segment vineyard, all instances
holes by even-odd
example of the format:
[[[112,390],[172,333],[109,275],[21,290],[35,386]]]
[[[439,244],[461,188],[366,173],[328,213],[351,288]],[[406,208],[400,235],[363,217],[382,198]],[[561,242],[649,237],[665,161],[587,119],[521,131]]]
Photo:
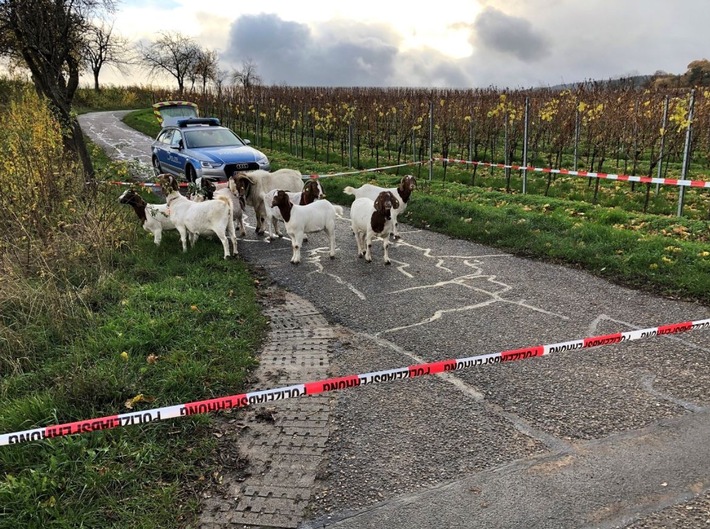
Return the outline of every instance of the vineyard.
[[[278,150],[309,160],[339,164],[346,168],[364,169],[404,164],[417,166],[398,169],[397,173],[417,172],[418,176],[435,181],[451,181],[514,193],[523,192],[628,208],[655,214],[681,214],[693,218],[707,218],[710,202],[708,190],[653,183],[631,183],[517,170],[509,166],[537,167],[671,179],[707,180],[710,145],[710,93],[699,90],[650,91],[630,86],[611,87],[600,83],[591,83],[565,90],[544,89],[511,91],[485,90],[448,90],[258,86],[246,90],[235,88],[190,95],[205,115],[213,115],[258,146]],[[176,93],[154,93],[155,100],[177,98]],[[446,160],[486,163],[451,163]]]

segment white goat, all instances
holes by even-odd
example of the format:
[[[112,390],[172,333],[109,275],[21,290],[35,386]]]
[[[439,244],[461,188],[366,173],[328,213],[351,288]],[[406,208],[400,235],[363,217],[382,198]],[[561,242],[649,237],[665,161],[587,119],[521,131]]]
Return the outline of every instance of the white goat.
[[[119,203],[130,205],[136,213],[145,231],[153,234],[154,242],[156,245],[160,245],[163,231],[176,229],[169,217],[167,204],[148,204],[134,189],[128,189],[119,196]]]
[[[195,184],[201,191],[195,192],[189,196],[190,199],[199,202],[203,201],[206,199],[210,200],[220,196],[228,197],[232,204],[233,220],[235,224],[235,229],[239,227],[239,233],[242,237],[246,236],[246,232],[243,217],[243,211],[245,206],[243,197],[241,197],[237,188],[237,184],[236,179],[231,177],[225,182],[216,184],[207,178],[201,177],[196,179]]]
[[[284,168],[273,172],[262,170],[256,170],[245,173],[236,173],[240,195],[244,197],[246,204],[254,208],[256,220],[256,235],[262,235],[265,231],[264,225],[266,218],[265,207],[262,196],[269,191],[277,189],[293,192],[300,192],[303,188],[303,181],[302,174],[297,170]]]
[[[180,234],[183,252],[187,252],[187,239],[189,234],[191,248],[200,234],[214,233],[221,240],[224,250],[224,258],[228,259],[230,255],[238,255],[236,235],[233,221],[232,202],[229,198],[223,196],[201,202],[192,201],[180,194],[177,180],[171,175],[164,174],[159,176],[159,181],[162,189],[165,194],[170,218]],[[230,240],[234,251],[230,253]]]
[[[329,256],[332,260],[335,256],[335,219],[337,214],[342,216],[342,207],[335,205],[324,199],[315,201],[307,205],[292,204],[286,191],[278,190],[272,202],[271,207],[278,207],[285,224],[286,230],[291,240],[293,253],[290,263],[295,264],[301,263],[300,251],[305,234],[321,231],[325,232],[329,238],[330,244]]]
[[[263,199],[265,210],[265,226],[268,230],[269,234],[268,238],[269,242],[275,238],[274,234],[279,237],[283,236],[281,235],[278,222],[283,220],[278,207],[272,207],[273,200],[278,190],[274,189],[264,194]],[[306,205],[325,197],[322,187],[317,179],[311,179],[305,183],[302,191],[298,192],[287,192],[291,203],[301,205]]]
[[[358,257],[364,257],[368,263],[372,261],[371,249],[373,240],[377,237],[381,237],[383,241],[384,259],[385,266],[391,264],[388,254],[389,236],[394,227],[392,212],[399,206],[399,202],[391,191],[382,191],[374,201],[367,197],[360,197],[353,201],[350,212],[352,229],[355,236],[358,252]]]
[[[353,195],[357,198],[363,197],[367,197],[374,201],[382,191],[388,191],[392,192],[399,202],[399,207],[392,209],[392,217],[393,227],[392,234],[396,240],[400,238],[397,228],[398,225],[397,220],[398,215],[405,211],[412,192],[416,187],[416,178],[412,175],[407,175],[402,178],[398,187],[394,188],[385,188],[369,184],[365,184],[356,189],[350,186],[346,186],[343,191],[346,194]]]

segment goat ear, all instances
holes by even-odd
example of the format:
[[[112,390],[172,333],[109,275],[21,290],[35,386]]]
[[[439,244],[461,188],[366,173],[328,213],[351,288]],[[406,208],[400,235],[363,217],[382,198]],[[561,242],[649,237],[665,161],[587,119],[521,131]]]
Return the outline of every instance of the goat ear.
[[[394,195],[390,194],[392,207],[394,209],[398,209],[400,205],[399,201],[398,200]]]
[[[374,208],[379,211],[381,211],[384,207],[383,200],[384,202],[384,195],[380,194],[380,196],[379,194],[374,202]]]
[[[170,175],[168,178],[169,186],[172,190],[176,191],[179,189],[179,185],[177,180],[174,176]]]

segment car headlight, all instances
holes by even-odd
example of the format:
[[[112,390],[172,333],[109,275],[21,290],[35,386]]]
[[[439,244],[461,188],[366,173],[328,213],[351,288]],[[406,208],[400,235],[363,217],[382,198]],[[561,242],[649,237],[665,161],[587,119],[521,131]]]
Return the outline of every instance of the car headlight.
[[[269,162],[268,157],[262,153],[261,154],[257,159],[257,163],[260,165],[268,164]]]
[[[207,161],[201,161],[201,167],[207,169],[216,169],[222,166],[224,164],[220,163]]]

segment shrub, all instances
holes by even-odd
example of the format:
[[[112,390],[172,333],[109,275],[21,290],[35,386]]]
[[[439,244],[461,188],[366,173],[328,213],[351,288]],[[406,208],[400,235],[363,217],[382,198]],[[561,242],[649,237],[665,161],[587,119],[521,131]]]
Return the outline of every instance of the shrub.
[[[111,250],[123,243],[127,218],[100,186],[87,186],[80,166],[64,156],[60,125],[54,120],[46,102],[28,87],[18,86],[8,105],[0,115],[0,193],[0,295],[0,377],[9,372],[22,371],[40,358],[45,347],[50,347],[59,336],[67,336],[66,331],[83,316],[82,290],[104,271],[111,257]]]

